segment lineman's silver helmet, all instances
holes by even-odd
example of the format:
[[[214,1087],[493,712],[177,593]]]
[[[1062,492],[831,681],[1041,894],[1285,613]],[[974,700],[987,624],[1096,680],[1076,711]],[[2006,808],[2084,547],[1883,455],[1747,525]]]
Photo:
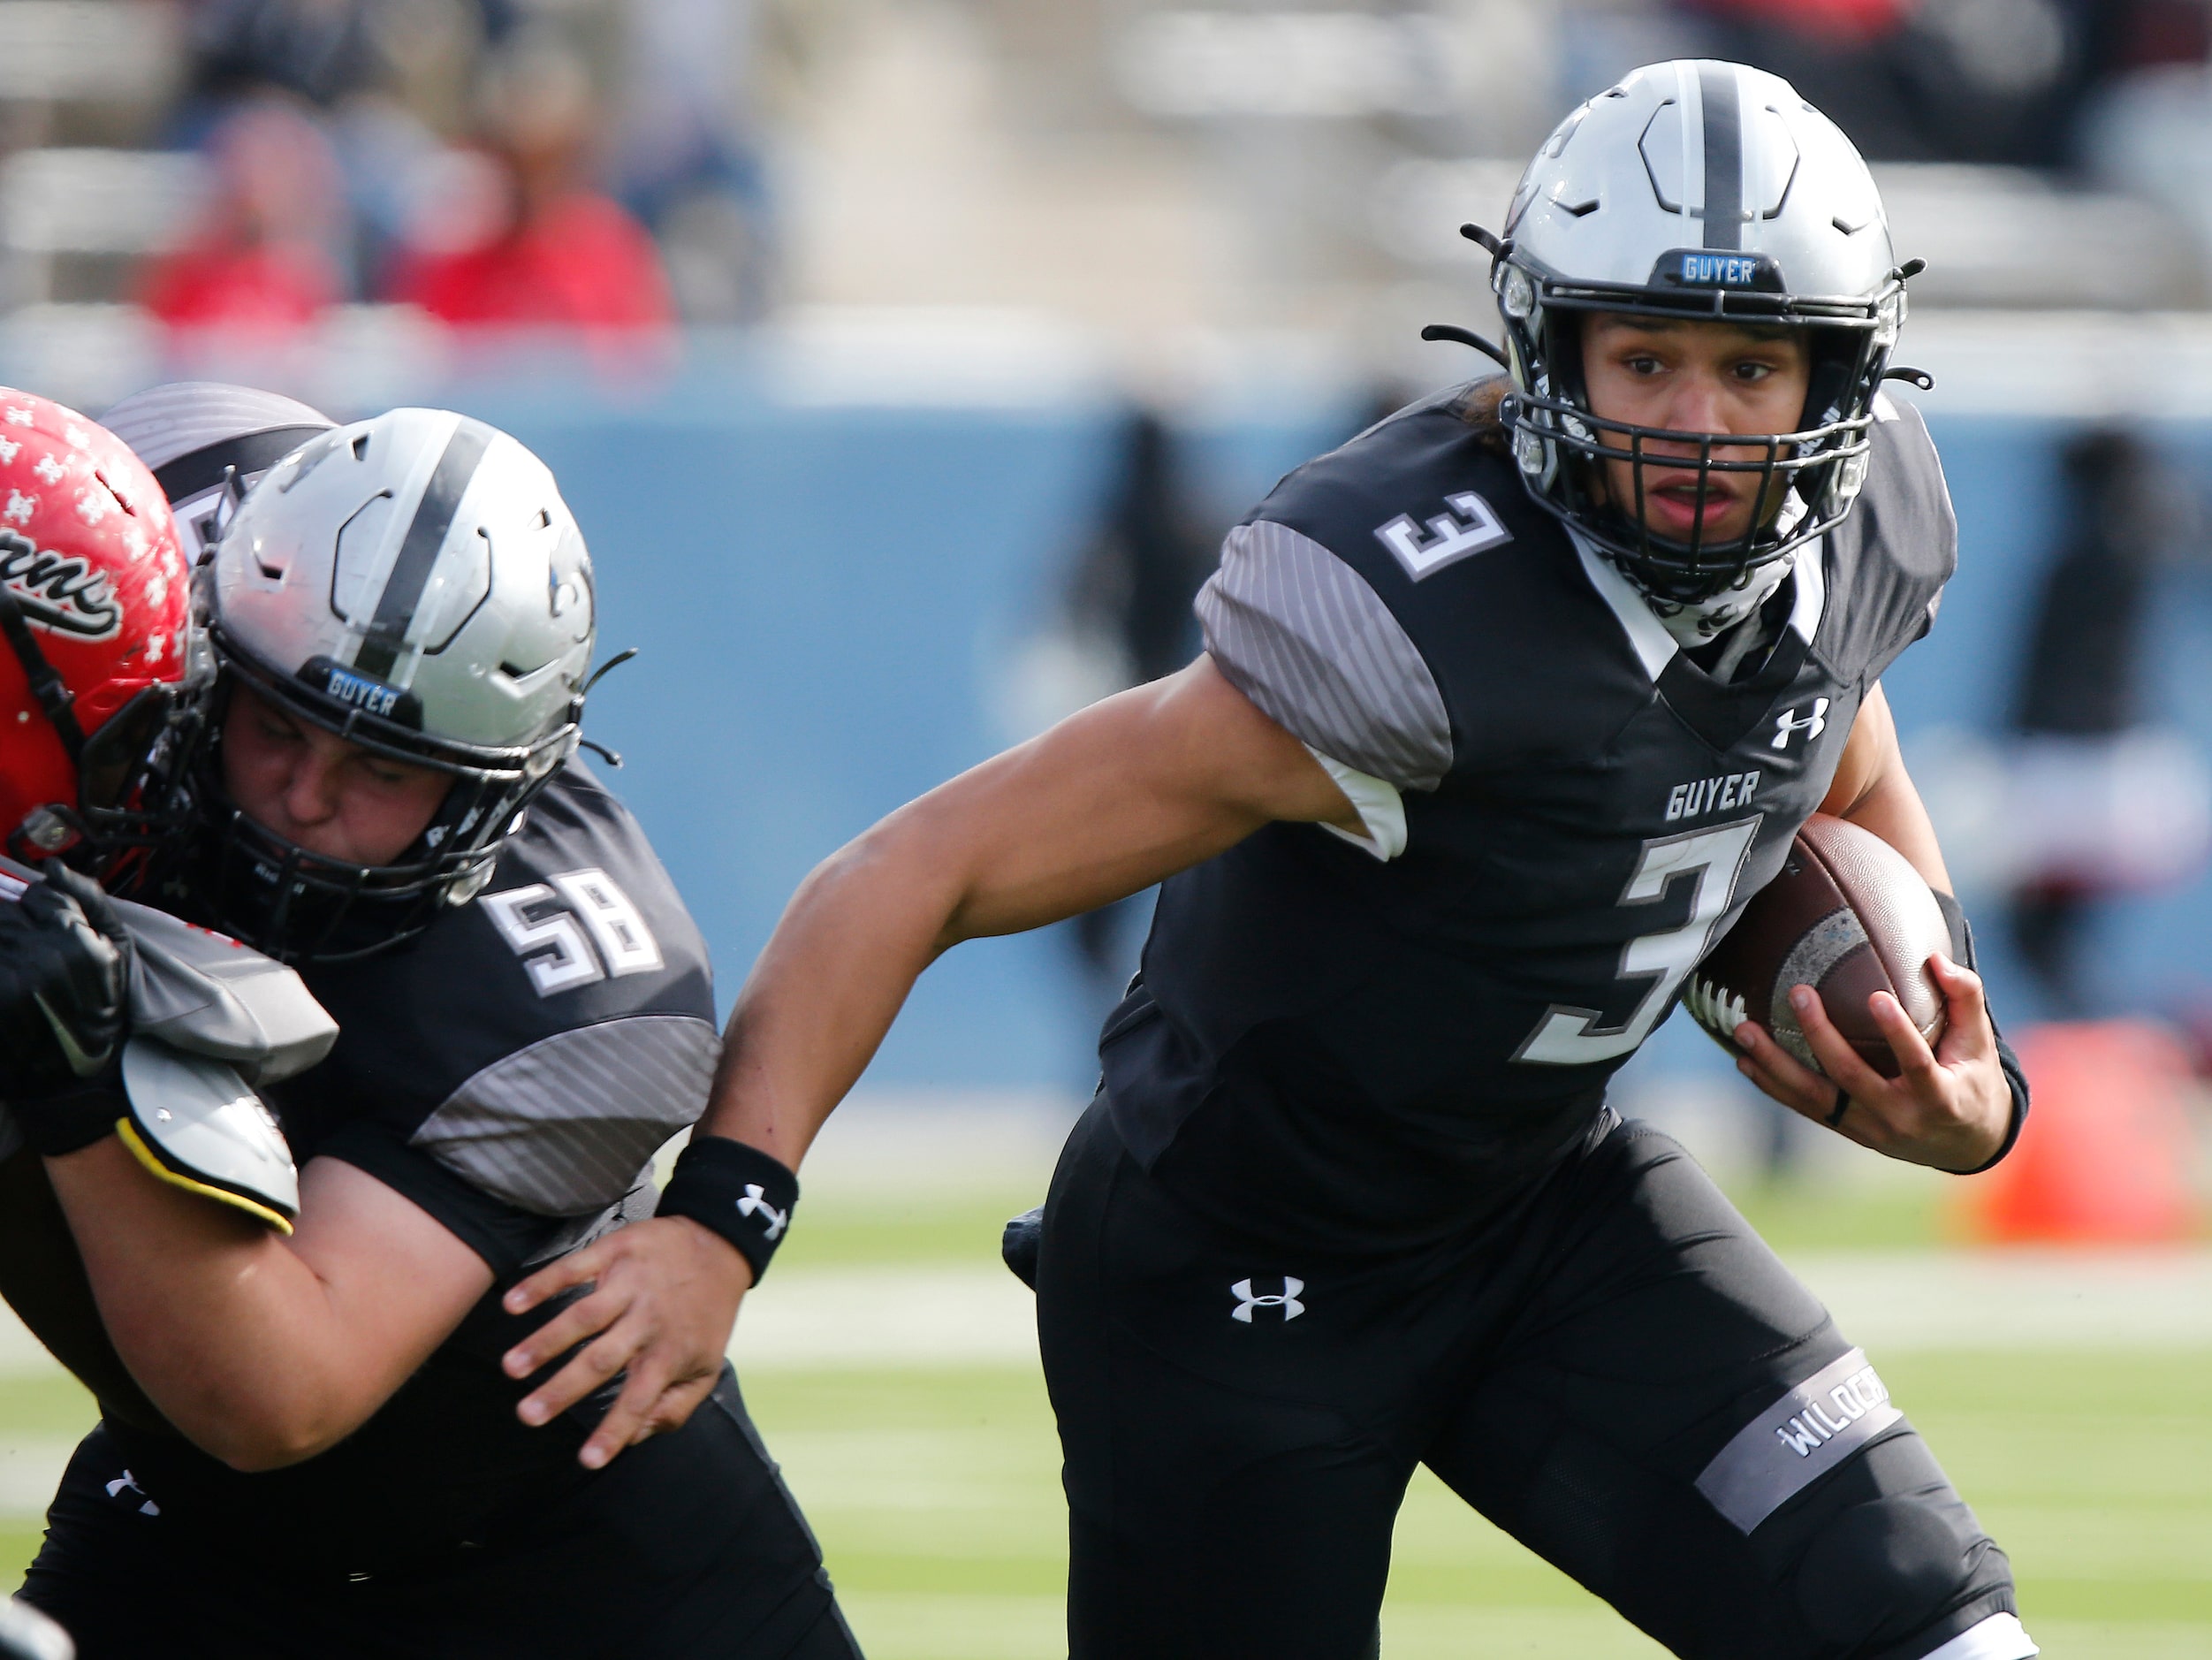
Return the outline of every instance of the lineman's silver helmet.
[[[584,541],[546,466],[516,440],[481,422],[449,411],[403,408],[323,433],[285,457],[254,487],[224,529],[212,562],[210,636],[226,685],[244,684],[298,716],[393,758],[452,773],[453,783],[421,841],[393,865],[360,868],[308,852],[249,820],[223,796],[219,764],[201,766],[196,787],[215,833],[186,879],[215,922],[271,954],[293,958],[358,956],[421,931],[440,905],[462,902],[479,890],[523,808],[574,750],[596,623],[592,575]]]
[[[1661,598],[1697,599],[1740,582],[1747,574],[1843,522],[1863,484],[1873,404],[1905,314],[1904,280],[1919,265],[1897,266],[1877,187],[1849,139],[1778,76],[1733,63],[1682,60],[1640,68],[1565,118],[1532,160],[1515,194],[1492,270],[1516,390],[1502,407],[1524,482],[1537,501],[1589,536],[1646,590]],[[1713,436],[1638,428],[1592,416],[1583,385],[1578,318],[1595,311],[1804,327],[1813,347],[1813,385],[1798,431],[1727,438],[1729,445],[1764,451],[1760,459],[1714,461]],[[1675,544],[1648,533],[1638,514],[1608,505],[1592,484],[1603,460],[1633,461],[1655,439],[1699,444],[1701,469],[1762,472],[1791,486],[1772,518],[1731,544]]]

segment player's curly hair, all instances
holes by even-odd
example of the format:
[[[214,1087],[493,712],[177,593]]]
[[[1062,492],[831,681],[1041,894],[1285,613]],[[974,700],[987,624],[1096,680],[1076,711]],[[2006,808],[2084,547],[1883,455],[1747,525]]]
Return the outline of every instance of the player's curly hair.
[[[1456,412],[1476,433],[1478,444],[1489,452],[1503,457],[1510,454],[1510,436],[1501,417],[1501,404],[1514,389],[1510,376],[1500,374],[1472,382],[1456,404]]]

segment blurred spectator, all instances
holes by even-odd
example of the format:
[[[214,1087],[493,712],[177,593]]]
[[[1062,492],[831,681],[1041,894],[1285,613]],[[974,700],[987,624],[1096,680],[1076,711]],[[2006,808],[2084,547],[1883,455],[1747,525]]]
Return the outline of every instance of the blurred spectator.
[[[422,173],[443,150],[428,114],[453,102],[443,94],[468,76],[483,27],[477,0],[196,0],[188,9],[190,63],[184,95],[165,125],[171,144],[202,148],[239,104],[285,93],[322,124],[341,171],[349,213],[333,246],[347,299],[370,293],[411,215]]]
[[[613,171],[623,201],[654,231],[666,263],[677,307],[688,321],[717,324],[757,321],[772,298],[771,215],[766,181],[750,125],[758,8],[754,0],[636,0],[628,14],[627,72]]]
[[[179,248],[156,260],[144,274],[142,303],[170,327],[267,332],[296,330],[342,296],[341,271],[331,251],[344,231],[344,193],[340,171],[321,129],[287,99],[262,95],[223,115],[208,134],[205,147],[213,181],[203,221]]]
[[[2192,499],[2170,468],[2139,438],[2120,430],[2097,430],[2072,440],[2063,454],[2069,529],[2039,597],[2013,722],[2018,734],[2010,768],[2014,859],[2012,921],[2017,942],[2056,1013],[2077,1018],[2097,1011],[2079,967],[2083,930],[2098,901],[2110,895],[2169,887],[2195,874],[2212,841],[2212,800],[2203,760],[2181,736],[2145,725],[2140,675],[2157,568],[2192,546],[2199,529]]]
[[[1190,664],[1200,647],[1192,601],[1215,563],[1218,539],[1195,521],[1184,499],[1174,434],[1156,412],[1132,410],[1119,436],[1119,454],[1103,521],[1079,559],[1065,596],[1063,625],[1069,651],[1090,665],[1083,692],[1053,717],[1092,698],[1172,674]],[[1136,948],[1151,912],[1152,895],[1149,891],[1076,918],[1068,926],[1092,999],[1100,1013],[1118,1001],[1136,964]]]
[[[2159,202],[2191,228],[2207,258],[2212,258],[2212,80],[2205,61],[2212,53],[2212,6],[2201,0],[2136,0],[2115,33],[2112,72],[2085,110],[2078,134],[2078,161],[2087,177],[2100,185]]]
[[[600,123],[597,98],[579,56],[550,33],[524,33],[501,47],[487,64],[477,95],[477,133],[485,164],[456,181],[438,223],[421,228],[396,261],[389,297],[415,303],[444,321],[460,325],[555,326],[620,330],[659,327],[673,320],[666,278],[650,237],[619,204],[585,182]]]
[[[2070,161],[2075,114],[2112,55],[2115,34],[2132,8],[2106,0],[1676,0],[1677,12],[1706,21],[1709,54],[1757,65],[1786,77],[1806,98],[1831,115],[1870,160],[1966,162],[2054,168]]]
[[[1120,463],[1106,520],[1078,567],[1068,604],[1078,628],[1108,638],[1125,667],[1124,683],[1143,683],[1182,669],[1196,656],[1199,641],[1191,602],[1216,561],[1216,541],[1194,525],[1184,503],[1173,435],[1159,415],[1141,408],[1130,415],[1121,435]]]
[[[383,80],[389,70],[372,25],[372,0],[203,0],[190,8],[191,78],[174,135],[188,143],[234,102],[271,89],[285,91],[319,105],[327,105],[350,92]]]

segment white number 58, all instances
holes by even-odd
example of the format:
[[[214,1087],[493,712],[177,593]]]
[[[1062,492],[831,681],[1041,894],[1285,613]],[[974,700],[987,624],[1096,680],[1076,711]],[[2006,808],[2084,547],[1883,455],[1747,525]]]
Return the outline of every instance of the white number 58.
[[[543,997],[600,979],[660,969],[663,960],[658,944],[636,907],[604,872],[594,867],[553,876],[551,884],[535,883],[483,895],[477,902],[523,963],[538,994]],[[537,917],[531,913],[551,902],[554,908]]]

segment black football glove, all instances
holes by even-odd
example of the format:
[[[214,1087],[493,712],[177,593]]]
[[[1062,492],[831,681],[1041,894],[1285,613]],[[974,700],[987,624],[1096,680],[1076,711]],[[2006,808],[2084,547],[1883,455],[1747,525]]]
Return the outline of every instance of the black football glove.
[[[120,1049],[127,1034],[131,943],[118,916],[96,882],[57,863],[13,904],[0,903],[0,1094],[32,1146],[48,1156],[75,1151],[111,1131],[123,1111],[118,1072]]]

